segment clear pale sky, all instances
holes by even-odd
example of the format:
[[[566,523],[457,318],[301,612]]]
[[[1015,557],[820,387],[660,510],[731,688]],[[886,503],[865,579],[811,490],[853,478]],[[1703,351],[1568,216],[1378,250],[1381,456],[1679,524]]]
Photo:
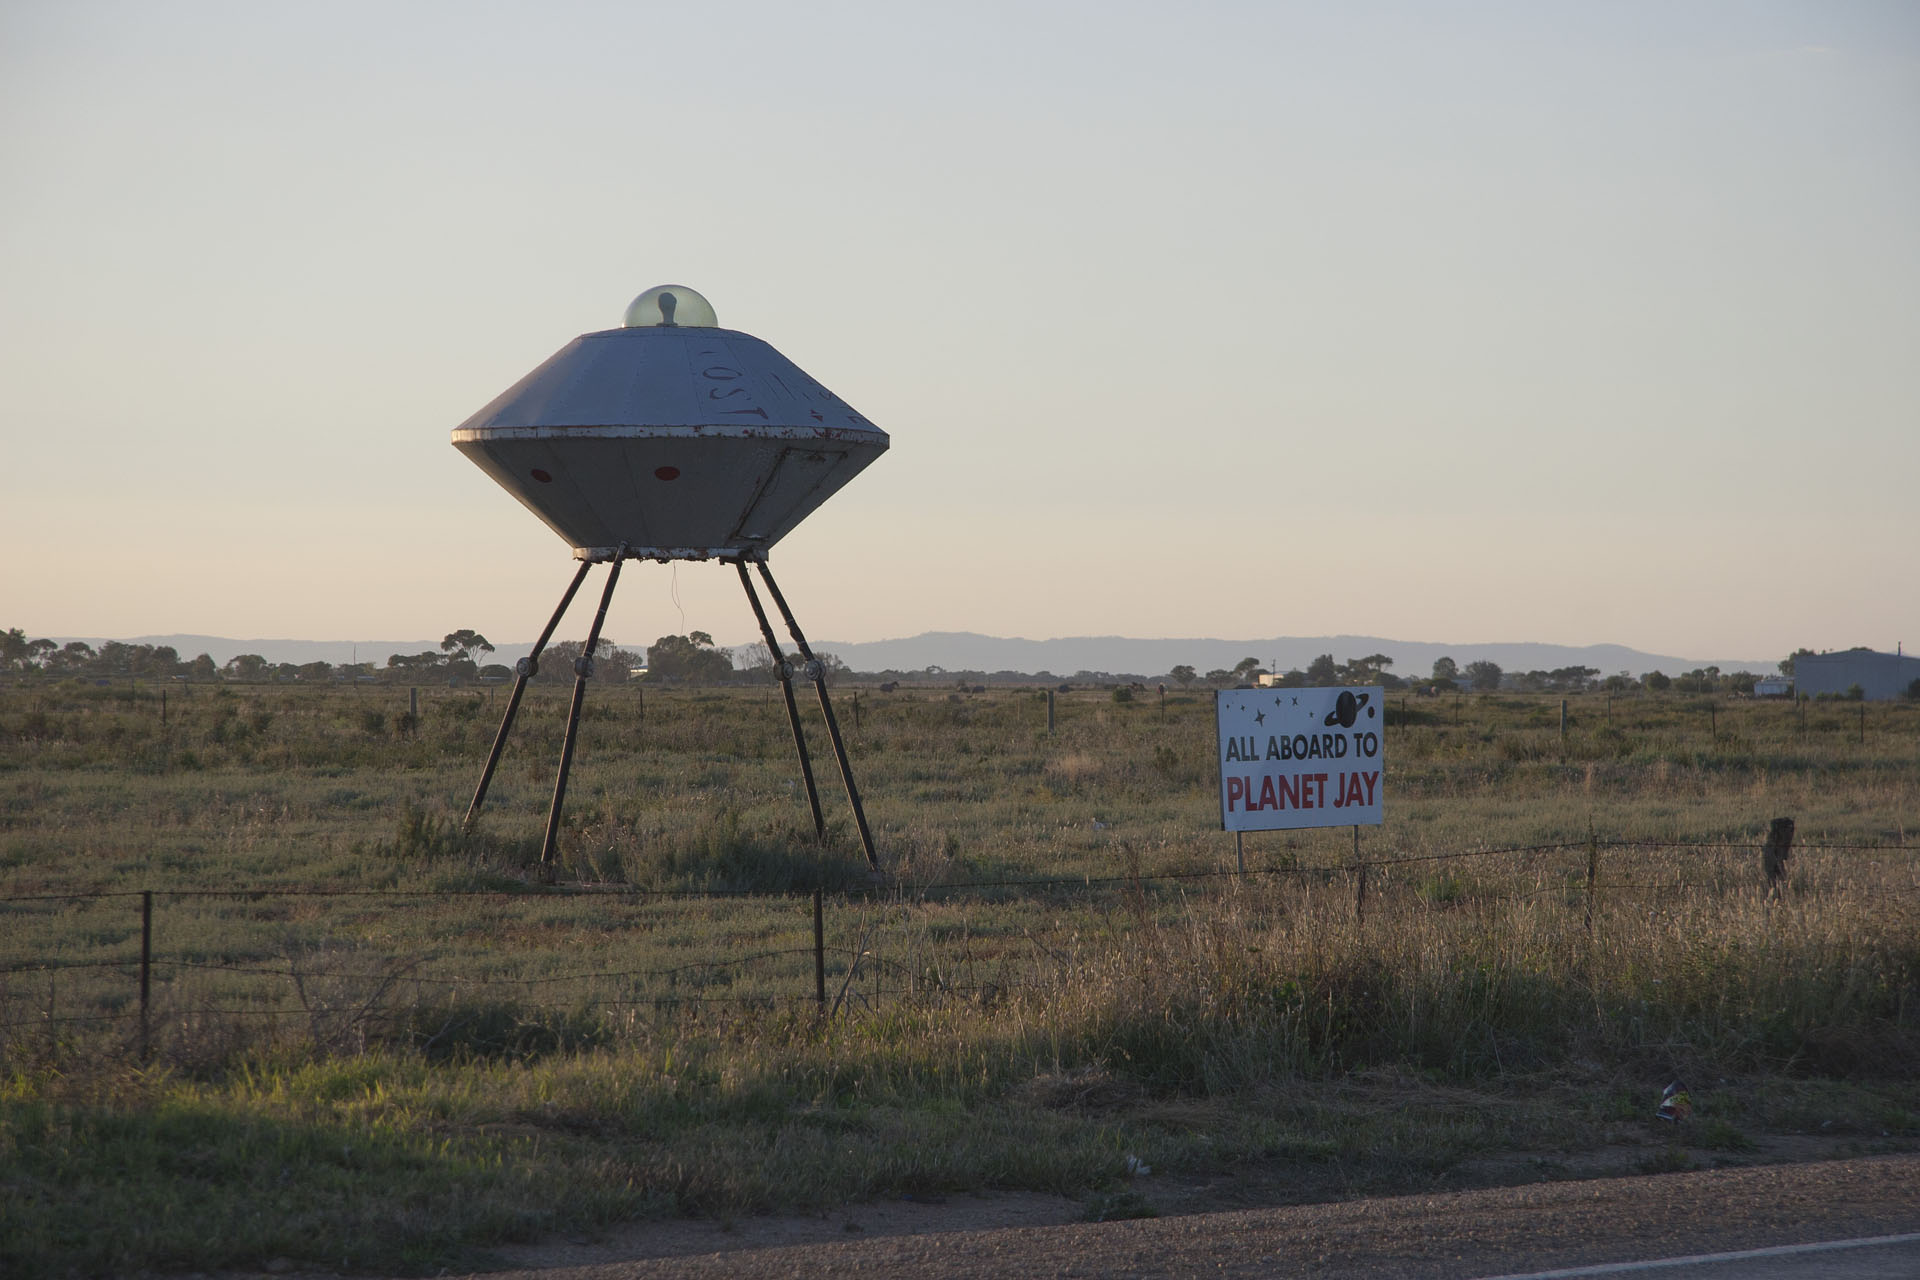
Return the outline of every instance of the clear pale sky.
[[[633,295],[666,281],[702,290],[725,325],[765,338],[892,434],[892,449],[773,552],[782,584],[814,639],[866,640],[948,629],[1034,637],[1375,634],[1412,640],[1606,642],[1712,658],[1920,640],[1920,8],[1912,3],[864,3],[8,3],[0,18],[0,619],[36,635],[212,634],[323,639],[428,637],[471,626],[504,643],[537,633],[572,570],[566,546],[448,445],[449,430],[579,332],[616,326]],[[607,630],[625,644],[697,628],[742,643],[753,626],[728,569],[630,565]]]

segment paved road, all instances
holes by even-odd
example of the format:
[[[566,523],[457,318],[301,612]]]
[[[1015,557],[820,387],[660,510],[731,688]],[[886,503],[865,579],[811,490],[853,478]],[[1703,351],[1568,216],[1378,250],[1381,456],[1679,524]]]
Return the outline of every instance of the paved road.
[[[776,1248],[532,1272],[494,1273],[493,1280],[648,1280],[653,1277],[737,1277],[746,1280],[825,1275],[999,1279],[1034,1277],[1384,1277],[1393,1280],[1456,1280],[1920,1232],[1920,1155],[1866,1159],[1577,1182],[1125,1222],[961,1232]],[[1830,1277],[1854,1274],[1861,1279],[1920,1276],[1920,1252],[1911,1245],[1744,1259],[1699,1270],[1638,1268],[1612,1274],[1700,1280],[1755,1276]]]

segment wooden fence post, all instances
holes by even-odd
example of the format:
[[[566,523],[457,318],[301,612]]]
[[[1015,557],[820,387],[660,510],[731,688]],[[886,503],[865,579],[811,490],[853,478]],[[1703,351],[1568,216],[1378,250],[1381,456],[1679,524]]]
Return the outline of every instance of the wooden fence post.
[[[815,989],[816,1001],[820,1011],[824,1014],[826,1005],[824,961],[824,946],[822,890],[816,886],[812,893],[812,912],[815,972]]]
[[[1770,897],[1778,897],[1783,889],[1791,856],[1796,821],[1790,817],[1773,818],[1762,851],[1762,863]]]
[[[1593,934],[1597,885],[1598,850],[1597,840],[1590,825],[1584,919],[1585,929],[1590,938]]]
[[[1353,861],[1357,870],[1356,885],[1356,923],[1358,927],[1364,928],[1367,890],[1367,865],[1360,860],[1359,841],[1359,825],[1352,827],[1353,849]]]
[[[1054,733],[1055,725],[1055,690],[1049,689],[1046,694],[1047,704],[1047,732],[1050,736]]]
[[[142,890],[142,909],[141,954],[139,973],[139,1016],[140,1060],[144,1066],[150,1061],[151,1051],[150,1026],[150,983],[152,948],[152,890]]]

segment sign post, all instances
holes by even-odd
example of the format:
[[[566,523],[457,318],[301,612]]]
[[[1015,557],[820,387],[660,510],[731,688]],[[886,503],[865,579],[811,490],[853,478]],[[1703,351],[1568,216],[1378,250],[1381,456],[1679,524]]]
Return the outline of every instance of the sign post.
[[[1216,696],[1222,829],[1235,832],[1349,825],[1380,825],[1383,821],[1382,688],[1273,688],[1222,690]]]

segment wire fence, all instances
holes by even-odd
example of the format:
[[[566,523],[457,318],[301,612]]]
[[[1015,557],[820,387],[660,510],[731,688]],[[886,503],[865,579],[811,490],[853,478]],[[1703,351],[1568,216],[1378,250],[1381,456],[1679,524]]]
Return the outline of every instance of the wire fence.
[[[823,1014],[878,1007],[887,998],[983,999],[1037,986],[1039,966],[1061,962],[1065,936],[1115,928],[1114,903],[1125,898],[1137,913],[1173,896],[1188,910],[1252,885],[1292,883],[1321,890],[1324,905],[1350,892],[1352,923],[1365,929],[1370,911],[1492,909],[1504,903],[1558,902],[1591,935],[1603,906],[1636,897],[1675,902],[1700,894],[1788,892],[1764,880],[1752,842],[1593,838],[1526,845],[1387,855],[1313,866],[1157,868],[1103,876],[1018,876],[941,880],[847,894],[658,889],[624,884],[525,884],[485,888],[397,889],[280,885],[92,890],[0,896],[0,1040],[86,1028],[131,1030],[124,1048],[150,1058],[158,1028],[187,1039],[231,1020],[291,1025],[323,1045],[398,1033],[431,1048],[457,1024],[494,1019],[496,1036],[559,1035],[624,1011],[813,1006]],[[1811,842],[1795,846],[1805,893],[1843,882],[1872,898],[1920,902],[1920,844]],[[877,921],[888,915],[921,921],[923,944],[904,959],[870,945]],[[343,903],[356,910],[346,919],[326,914]]]

